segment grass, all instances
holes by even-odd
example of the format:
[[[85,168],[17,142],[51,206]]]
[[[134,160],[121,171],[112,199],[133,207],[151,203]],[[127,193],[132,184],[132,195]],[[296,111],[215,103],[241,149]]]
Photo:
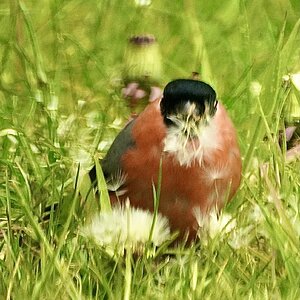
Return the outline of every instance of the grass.
[[[278,147],[278,135],[289,115],[285,108],[292,99],[300,99],[299,91],[291,84],[282,86],[282,75],[299,72],[299,46],[300,6],[298,0],[262,1],[173,1],[155,1],[148,7],[135,6],[135,1],[94,1],[70,0],[29,1],[14,0],[0,3],[0,297],[4,299],[186,299],[300,299],[300,214],[300,189],[299,160],[285,162],[286,149]],[[129,35],[143,32],[153,33],[158,39],[163,60],[162,86],[171,79],[190,76],[193,71],[200,72],[201,78],[214,86],[236,125],[243,158],[243,180],[240,190],[226,210],[236,224],[232,232],[222,232],[202,243],[187,247],[162,247],[153,258],[145,256],[134,258],[129,251],[124,256],[111,257],[102,249],[93,245],[79,234],[79,229],[91,212],[100,209],[86,188],[84,197],[79,196],[79,183],[83,181],[82,173],[95,155],[103,155],[129,115],[129,110],[121,96],[124,61],[123,57]],[[258,82],[261,87],[260,94],[253,88]]]

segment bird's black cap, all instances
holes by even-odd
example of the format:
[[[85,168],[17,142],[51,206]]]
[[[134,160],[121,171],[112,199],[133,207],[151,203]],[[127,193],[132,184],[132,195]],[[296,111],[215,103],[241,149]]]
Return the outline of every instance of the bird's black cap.
[[[161,111],[163,116],[166,123],[168,123],[167,117],[175,113],[179,112],[185,104],[189,101],[195,103],[200,115],[204,113],[205,109],[205,105],[209,105],[211,115],[214,115],[216,108],[216,93],[212,87],[208,84],[204,82],[190,79],[177,79],[167,84],[163,92],[163,97],[161,101]]]

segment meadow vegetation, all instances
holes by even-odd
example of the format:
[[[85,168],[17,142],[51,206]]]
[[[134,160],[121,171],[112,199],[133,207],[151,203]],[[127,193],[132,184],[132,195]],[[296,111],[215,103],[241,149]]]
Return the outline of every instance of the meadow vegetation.
[[[287,124],[297,119],[297,108],[291,116],[289,106],[300,104],[299,77],[288,75],[300,72],[300,2],[296,0],[261,1],[229,0],[219,1],[189,0],[181,1],[153,0],[150,5],[139,5],[144,1],[88,0],[12,0],[0,2],[0,299],[267,299],[300,299],[300,159],[286,160],[285,138],[279,145],[279,136]],[[99,158],[104,155],[113,139],[129,118],[130,112],[121,94],[124,76],[124,53],[130,35],[150,32],[157,38],[162,58],[161,88],[172,79],[189,77],[193,71],[199,72],[201,79],[211,84],[228,110],[237,129],[243,160],[243,179],[239,192],[224,212],[225,224],[213,224],[204,241],[188,247],[164,245],[149,255],[134,256],[129,249],[124,255],[113,255],[85,238],[80,231],[88,215],[100,208],[92,194],[80,195],[79,191],[82,175],[92,163],[95,153]]]

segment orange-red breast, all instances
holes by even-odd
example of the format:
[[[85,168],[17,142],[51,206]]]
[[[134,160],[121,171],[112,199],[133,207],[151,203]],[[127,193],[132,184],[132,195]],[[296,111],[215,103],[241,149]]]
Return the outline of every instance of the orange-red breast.
[[[217,101],[214,89],[209,85],[201,81],[186,79],[179,79],[171,82],[165,87],[162,98],[150,103],[141,114],[127,125],[116,138],[106,156],[101,163],[109,188],[112,202],[123,202],[128,197],[132,206],[153,210],[153,184],[157,185],[160,161],[162,158],[162,176],[159,209],[160,213],[168,217],[172,230],[180,230],[181,236],[188,232],[190,239],[194,238],[198,227],[195,216],[195,211],[199,209],[204,216],[212,209],[221,209],[227,201],[232,198],[239,186],[241,177],[241,159],[235,129],[223,105]]]

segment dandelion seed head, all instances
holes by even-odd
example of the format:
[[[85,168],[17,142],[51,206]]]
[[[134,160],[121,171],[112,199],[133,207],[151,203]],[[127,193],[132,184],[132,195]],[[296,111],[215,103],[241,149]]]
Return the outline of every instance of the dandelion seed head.
[[[250,225],[249,226],[241,228],[235,229],[237,230],[232,231],[230,238],[228,242],[231,247],[237,250],[238,249],[244,248],[248,246],[250,244],[252,237],[250,234],[251,230],[252,232],[253,227],[254,226]]]
[[[232,231],[236,226],[236,220],[231,220],[233,219],[231,215],[230,214],[222,213],[218,213],[215,209],[213,210],[209,213],[205,215],[202,213],[199,207],[194,208],[194,214],[198,223],[200,231],[200,237],[201,235],[201,230],[202,232],[206,232],[209,237],[213,239],[214,238],[218,235],[223,235],[228,233]]]
[[[76,147],[76,146],[70,150],[70,155],[73,160],[75,164],[80,164],[80,170],[86,171],[90,170],[92,165],[93,165],[93,158],[91,154],[85,149],[80,147]]]
[[[59,124],[57,129],[57,133],[60,138],[62,138],[66,136],[70,131],[76,120],[76,118],[75,114],[72,114],[67,117],[64,116],[63,115],[59,121]]]
[[[102,124],[101,115],[100,117],[99,112],[95,111],[91,111],[85,115],[87,127],[94,129],[99,129]]]
[[[93,217],[92,221],[82,229],[82,235],[93,239],[97,244],[114,252],[123,253],[126,248],[129,247],[135,251],[136,250],[143,248],[149,239],[151,227],[153,220],[153,214],[148,211],[130,207],[127,208],[123,206],[114,206],[110,212],[101,212]],[[167,218],[159,214],[158,215],[154,228],[151,241],[155,246],[159,246],[170,237],[170,230]]]
[[[249,217],[251,221],[257,223],[261,223],[264,219],[264,217],[260,207],[258,206],[260,205],[255,204],[253,207],[252,211],[250,212]]]

